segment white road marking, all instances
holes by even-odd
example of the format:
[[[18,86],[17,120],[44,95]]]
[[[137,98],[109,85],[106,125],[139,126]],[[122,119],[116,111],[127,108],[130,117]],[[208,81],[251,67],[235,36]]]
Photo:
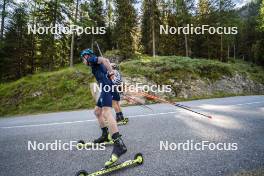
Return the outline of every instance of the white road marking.
[[[21,128],[35,127],[46,126],[60,125],[69,124],[79,123],[88,122],[95,122],[96,120],[97,119],[94,119],[90,120],[74,121],[63,122],[49,123],[39,124],[29,125],[13,126],[0,127],[0,129],[4,129]],[[160,115],[173,114],[178,112],[176,111],[172,111],[170,112],[158,113],[144,114],[128,116],[126,117],[132,118],[148,116],[155,116]],[[264,101],[260,101],[258,102],[253,102],[237,104],[229,105],[227,106],[238,106],[254,104],[264,103]]]
[[[240,104],[235,104],[231,106],[239,106],[246,105],[255,104],[264,103],[264,101],[259,101],[261,102],[252,102]]]
[[[91,120],[75,121],[64,122],[48,123],[40,124],[28,125],[14,126],[4,127],[0,127],[0,129],[4,129],[17,128],[32,127],[47,126],[59,125],[66,124],[80,123],[85,122],[91,122],[96,120],[94,119],[95,120]]]
[[[40,124],[28,125],[14,126],[0,127],[0,129],[4,129],[21,128],[35,127],[46,126],[60,125],[69,124],[79,123],[90,122],[94,122],[98,121],[95,119],[93,119],[91,120],[74,121],[63,122],[49,123]],[[160,115],[173,114],[178,112],[174,111],[171,111],[173,112],[160,113],[144,114],[129,116],[126,117],[131,118],[132,118],[148,116],[155,116]]]

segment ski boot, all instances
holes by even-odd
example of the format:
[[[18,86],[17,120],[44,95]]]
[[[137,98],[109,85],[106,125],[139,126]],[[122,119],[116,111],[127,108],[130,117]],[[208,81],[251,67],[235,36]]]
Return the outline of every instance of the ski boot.
[[[122,112],[116,114],[116,119],[117,125],[121,126],[122,125],[126,125],[128,122],[128,118],[124,118],[123,114],[122,113]]]
[[[84,147],[90,147],[94,145],[95,144],[102,144],[102,143],[106,145],[110,145],[114,144],[114,143],[109,133],[108,134],[108,130],[105,126],[103,129],[102,127],[102,134],[99,138],[94,140],[91,142],[86,142],[83,140],[79,140],[77,146],[77,148],[82,149]]]
[[[99,138],[94,140],[93,143],[97,144],[102,143],[108,143],[112,141],[110,134],[106,134],[108,135],[103,135],[99,137]]]
[[[121,140],[121,135],[118,133],[114,133],[116,134],[113,134],[114,147],[110,158],[105,164],[105,168],[108,168],[112,166],[117,162],[121,155],[125,154],[127,151],[127,149],[122,139]]]
[[[107,134],[106,136],[103,135],[97,139],[93,140],[95,141],[90,142],[86,142],[83,140],[79,140],[77,146],[77,148],[82,149],[84,148],[82,147],[93,147],[91,146],[100,144],[109,145],[113,145],[114,143],[110,135],[111,134]]]

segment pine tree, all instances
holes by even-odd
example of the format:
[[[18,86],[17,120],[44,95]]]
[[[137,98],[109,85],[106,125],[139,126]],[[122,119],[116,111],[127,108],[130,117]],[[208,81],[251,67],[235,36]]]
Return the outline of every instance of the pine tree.
[[[106,14],[104,9],[104,5],[102,0],[93,0],[95,1],[85,2],[81,4],[80,12],[81,16],[80,20],[79,25],[85,27],[89,27],[87,26],[93,27],[96,29],[104,27],[106,28],[106,24],[105,20],[106,18]],[[78,37],[78,47],[80,50],[86,48],[92,48],[98,55],[100,54],[95,45],[95,41],[98,43],[102,51],[104,51],[109,48],[107,34],[99,34],[99,30],[94,30],[95,34],[91,34],[87,35],[88,34],[83,34]]]
[[[30,42],[29,37],[27,33],[27,28],[28,14],[26,13],[25,6],[20,6],[15,9],[10,19],[9,23],[7,27],[5,38],[5,44],[4,48],[3,48],[6,54],[6,57],[4,57],[4,61],[0,61],[5,63],[4,64],[2,69],[4,69],[4,75],[2,75],[2,79],[16,79],[26,75],[26,74],[30,72],[30,71],[27,66],[30,60]]]
[[[107,26],[106,31],[107,31],[105,37],[106,43],[106,47],[107,45],[106,49],[109,50],[113,49],[113,43],[112,39],[113,39],[114,21],[114,15],[113,0],[107,0],[106,3],[106,28]]]
[[[219,26],[230,26],[235,25],[234,21],[235,17],[233,9],[234,8],[234,4],[233,4],[232,0],[219,0],[218,5],[219,3],[219,7],[218,16]],[[220,55],[219,57],[221,61],[227,61],[228,58],[227,57],[228,53],[224,51],[228,50],[229,43],[228,42],[228,38],[230,38],[231,37],[223,34],[221,34],[220,37],[220,47],[219,45],[220,51]]]
[[[160,37],[160,41],[159,45],[160,47],[159,49],[161,54],[164,55],[176,55],[178,50],[177,48],[178,42],[177,44],[178,35],[172,34],[168,33],[170,34],[161,34]],[[161,13],[162,25],[164,26],[175,27],[177,26],[177,22],[175,14],[175,2],[171,1],[167,1],[167,2],[164,0],[165,1],[161,1]]]
[[[5,19],[7,15],[7,9],[6,11],[8,3],[10,1],[6,0],[2,0],[4,1],[0,4],[2,8],[1,9],[1,19],[0,34],[0,39],[4,38],[3,37],[5,24]]]
[[[256,42],[252,45],[252,50],[254,57],[254,59],[255,63],[260,64],[263,66],[264,66],[264,55],[263,57],[264,49],[264,16],[264,1],[262,1],[262,3],[260,5],[258,17],[258,23],[257,38]]]
[[[264,31],[264,1],[262,1],[261,6],[259,10],[259,28]]]
[[[142,3],[142,11],[143,13],[141,25],[141,45],[142,43],[144,49],[144,53],[149,54],[153,54],[151,55],[155,56],[156,52],[159,53],[159,45],[158,47],[160,35],[159,32],[159,28],[161,24],[161,14],[159,8],[159,4],[158,0],[144,0]]]
[[[103,3],[102,0],[94,0],[90,2],[88,10],[89,16],[94,27],[106,27],[105,22],[105,15],[103,7]],[[97,51],[98,55],[99,54],[99,50],[98,52],[96,47],[96,50],[93,45],[95,40],[100,46],[103,51],[107,48],[106,44],[106,40],[105,35],[92,35],[92,45],[93,49]]]
[[[215,58],[215,53],[217,53],[216,49],[219,41],[217,41],[217,36],[215,35],[211,35],[207,33],[206,33],[202,35],[196,35],[194,36],[193,51],[193,55],[196,57],[208,58],[209,59]],[[217,17],[215,13],[216,10],[214,6],[214,1],[208,0],[199,0],[198,3],[198,7],[196,11],[196,19],[194,25],[196,26],[200,26],[205,24],[208,25],[212,26],[216,26],[217,21]]]
[[[258,1],[253,1],[249,3],[242,7],[238,10],[238,14],[240,15],[240,19],[241,23],[240,30],[238,37],[237,46],[237,54],[242,59],[255,62],[257,59],[255,58],[257,54],[256,53],[258,50],[259,42],[257,42],[261,37],[258,28],[257,28],[259,23],[258,23],[257,19],[258,19],[262,0],[256,0]]]
[[[115,0],[116,20],[114,40],[116,43],[117,47],[120,51],[121,57],[122,55],[124,59],[131,57],[134,53],[135,49],[134,48],[134,44],[135,28],[137,24],[137,18],[135,9],[133,6],[134,1],[132,0]]]
[[[37,56],[37,63],[35,63],[41,67],[39,68],[46,70],[46,69],[51,70],[56,69],[60,65],[66,61],[63,60],[69,59],[69,49],[67,44],[69,39],[68,36],[62,35],[54,35],[49,32],[48,34],[44,33],[44,34],[36,34],[38,48],[37,49],[39,54]],[[36,26],[48,27],[52,27],[56,25],[68,26],[69,22],[67,18],[71,19],[72,17],[70,10],[66,7],[73,3],[69,0],[58,1],[60,0],[50,1],[42,1],[36,0],[35,21]],[[68,15],[68,18],[64,17]]]
[[[174,1],[162,2],[162,22],[164,26],[168,25],[170,27],[184,27],[188,24],[192,24],[192,13],[194,5],[194,1],[192,0],[176,0]],[[162,49],[162,54],[165,55],[180,55],[189,56],[190,51],[191,51],[190,47],[191,37],[182,33],[177,33],[175,34],[171,34],[163,35],[161,36],[161,40],[163,44],[161,45]]]
[[[193,10],[194,2],[193,0],[176,0],[176,19],[178,22],[178,26],[183,26],[183,27],[192,22],[192,14],[191,14]],[[178,49],[179,47],[179,54],[182,55],[189,56],[190,49],[188,45],[188,35],[186,34],[181,34],[179,35],[178,36],[178,42],[180,43]]]
[[[0,14],[1,18],[0,33],[0,39],[3,39],[4,37],[4,33],[6,25],[6,23],[8,20],[9,15],[12,14],[12,10],[10,9],[14,9],[16,6],[16,4],[14,0],[4,0],[0,1],[0,11],[1,9]]]

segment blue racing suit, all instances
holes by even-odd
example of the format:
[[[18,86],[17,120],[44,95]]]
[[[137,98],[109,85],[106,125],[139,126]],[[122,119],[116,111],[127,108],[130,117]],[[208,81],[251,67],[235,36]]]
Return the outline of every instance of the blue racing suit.
[[[119,101],[120,101],[120,96],[118,91],[116,90],[112,91],[110,88],[110,91],[105,91],[104,88],[105,86],[112,87],[113,83],[112,82],[108,77],[108,75],[106,67],[102,64],[98,64],[98,57],[95,57],[95,56],[88,59],[87,62],[89,62],[91,66],[93,75],[94,75],[99,85],[101,84],[102,86],[102,88],[100,96],[96,105],[99,107],[112,107],[112,100]]]

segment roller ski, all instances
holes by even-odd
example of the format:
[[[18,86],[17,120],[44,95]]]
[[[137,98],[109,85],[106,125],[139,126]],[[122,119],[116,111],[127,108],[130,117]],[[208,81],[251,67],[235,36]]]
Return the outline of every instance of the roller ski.
[[[118,164],[117,163],[112,165],[111,167],[105,167],[100,170],[89,174],[87,171],[83,170],[77,172],[76,176],[96,176],[108,174],[113,172],[116,171],[126,168],[136,166],[143,164],[144,161],[143,156],[141,153],[137,153],[139,154],[136,154],[133,160],[129,160]]]

